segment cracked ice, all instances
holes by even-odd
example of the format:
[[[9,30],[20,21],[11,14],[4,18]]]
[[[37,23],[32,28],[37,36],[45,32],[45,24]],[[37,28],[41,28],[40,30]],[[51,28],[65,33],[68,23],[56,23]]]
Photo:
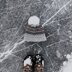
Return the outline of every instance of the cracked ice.
[[[61,57],[62,59],[63,55],[68,54],[72,52],[72,0],[0,0],[0,72],[23,72],[22,67],[23,61],[25,56],[29,54],[32,54],[41,53],[44,58],[45,62],[45,72],[59,72],[59,69],[62,72],[67,72],[68,69],[72,70],[71,69],[72,63],[72,59],[69,59],[68,62],[64,62],[65,65],[61,66],[62,62],[61,61]],[[45,32],[47,39],[47,41],[46,42],[36,43],[26,43],[24,40],[24,28],[27,23],[27,19],[32,15],[36,15],[40,17],[41,19],[41,23],[44,28],[45,26]],[[57,54],[59,55],[56,55]]]

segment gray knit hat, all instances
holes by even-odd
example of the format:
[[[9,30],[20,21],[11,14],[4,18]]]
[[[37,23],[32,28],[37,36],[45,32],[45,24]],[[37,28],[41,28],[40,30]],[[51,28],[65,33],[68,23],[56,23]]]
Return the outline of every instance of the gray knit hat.
[[[40,20],[38,20],[39,18],[37,18],[37,16],[32,16],[32,17],[30,17],[30,19],[28,20],[29,22],[28,22],[28,25],[25,28],[24,40],[28,42],[41,42],[41,41],[46,41],[47,39],[46,38],[43,27],[41,25],[37,24],[37,26],[36,26],[36,23],[40,23],[35,21],[36,21],[40,21]],[[32,19],[36,19],[36,21]],[[36,22],[36,23],[33,23],[33,22]],[[31,20],[33,20],[33,22]],[[33,24],[31,24],[32,22]],[[30,20],[30,21],[29,20]],[[31,23],[30,23],[31,22]],[[30,24],[29,23],[30,23]],[[31,26],[32,25],[32,26]],[[34,26],[35,25],[35,26]]]

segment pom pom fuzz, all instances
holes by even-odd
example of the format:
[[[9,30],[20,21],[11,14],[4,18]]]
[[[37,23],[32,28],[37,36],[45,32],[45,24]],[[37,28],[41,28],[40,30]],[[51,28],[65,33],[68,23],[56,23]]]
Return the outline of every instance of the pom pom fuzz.
[[[28,25],[30,25],[32,27],[36,27],[40,25],[40,23],[39,25],[40,21],[39,17],[35,16],[31,16],[28,21]]]

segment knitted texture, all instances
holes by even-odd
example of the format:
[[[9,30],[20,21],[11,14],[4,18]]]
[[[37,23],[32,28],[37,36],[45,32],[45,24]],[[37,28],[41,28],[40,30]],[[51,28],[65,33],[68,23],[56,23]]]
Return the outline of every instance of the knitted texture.
[[[46,37],[44,33],[42,34],[34,34],[36,35],[25,33],[24,36],[24,40],[28,42],[37,42],[46,41]]]
[[[26,25],[25,31],[26,29],[26,33],[35,34],[45,33],[44,32],[44,30],[42,26],[34,27],[32,27],[28,25],[27,27]]]
[[[46,38],[43,27],[41,26],[36,27],[32,27],[28,25],[27,25],[25,29],[26,31],[24,35],[24,40],[28,42],[37,42],[46,41]]]

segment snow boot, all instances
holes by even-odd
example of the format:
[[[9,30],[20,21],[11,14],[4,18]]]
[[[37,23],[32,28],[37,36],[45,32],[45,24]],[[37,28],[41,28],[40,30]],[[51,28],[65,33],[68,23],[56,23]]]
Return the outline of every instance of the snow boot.
[[[36,55],[35,58],[34,62],[35,60],[34,64],[35,62],[34,68],[34,72],[44,72],[44,62],[43,58],[39,55]]]
[[[24,61],[24,72],[32,72],[32,63],[33,65],[32,61],[32,57],[30,56],[29,56],[25,58]]]

